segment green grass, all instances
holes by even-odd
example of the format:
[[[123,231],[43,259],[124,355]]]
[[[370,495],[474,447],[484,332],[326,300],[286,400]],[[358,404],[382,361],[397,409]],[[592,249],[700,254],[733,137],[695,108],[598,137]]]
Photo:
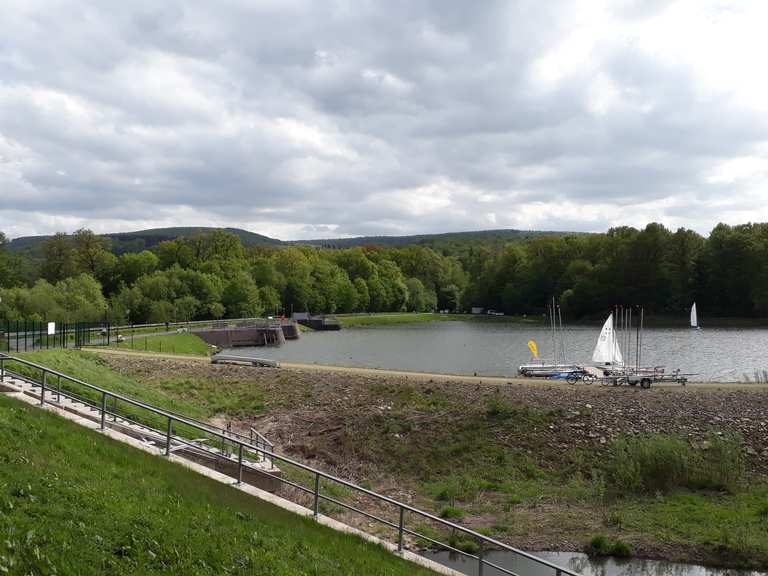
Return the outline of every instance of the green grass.
[[[88,383],[137,399],[192,417],[201,418],[211,415],[210,411],[196,402],[188,401],[180,396],[173,396],[162,390],[142,384],[131,378],[112,370],[100,355],[90,352],[69,350],[54,349],[20,354],[19,356],[30,361],[58,371],[66,375],[78,378]],[[28,373],[38,378],[39,374],[21,365],[15,367],[9,364],[9,368]],[[82,393],[84,389],[69,387],[78,393]],[[93,394],[92,399],[98,400],[98,395]],[[52,379],[48,384],[53,386]]]
[[[412,323],[428,322],[442,320],[451,320],[460,319],[461,317],[456,315],[452,315],[431,313],[392,313],[390,314],[372,314],[341,316],[337,317],[344,328],[376,326]]]
[[[256,499],[158,457],[133,449],[54,415],[0,395],[0,573],[53,575],[141,574],[238,575],[305,575],[370,574],[395,576],[432,573],[402,560],[379,547],[354,536],[341,534]]]
[[[144,351],[173,354],[181,354],[201,356],[209,356],[211,348],[208,344],[196,335],[188,333],[179,333],[177,334],[169,334],[150,336],[136,336],[132,338],[130,335],[124,335],[125,339],[123,342],[111,342],[109,348],[125,349],[139,351]]]
[[[694,545],[718,560],[734,566],[765,568],[768,563],[768,484],[758,484],[736,494],[695,491],[679,491],[663,496],[624,499],[616,503],[616,513],[620,515],[622,531],[642,533],[663,542],[687,546]]]

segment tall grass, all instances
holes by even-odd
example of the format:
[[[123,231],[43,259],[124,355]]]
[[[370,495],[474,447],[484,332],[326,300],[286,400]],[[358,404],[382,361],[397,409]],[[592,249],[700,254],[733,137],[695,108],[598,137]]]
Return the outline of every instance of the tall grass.
[[[640,437],[624,437],[614,442],[610,458],[605,471],[609,486],[616,492],[629,493],[644,493],[669,492],[678,488],[723,490],[734,491],[743,475],[743,456],[738,438],[731,436],[711,435],[701,448],[695,448],[683,438],[659,434]]]

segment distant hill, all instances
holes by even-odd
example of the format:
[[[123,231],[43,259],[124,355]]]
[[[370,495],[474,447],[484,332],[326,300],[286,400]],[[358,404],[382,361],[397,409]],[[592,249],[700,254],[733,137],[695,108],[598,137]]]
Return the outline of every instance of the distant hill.
[[[117,254],[128,252],[139,252],[153,247],[161,242],[194,235],[200,233],[212,232],[218,230],[223,230],[237,235],[245,246],[270,245],[280,245],[282,241],[245,230],[236,228],[190,227],[173,227],[145,230],[135,232],[104,234],[112,240],[113,251]]]
[[[129,252],[138,252],[151,248],[164,241],[201,233],[223,230],[236,234],[246,246],[267,245],[279,245],[283,243],[279,240],[238,228],[192,227],[173,227],[144,230],[132,232],[102,234],[112,240],[112,250],[117,254]],[[10,242],[9,249],[14,252],[21,253],[31,257],[42,257],[42,244],[52,236],[29,236],[16,238]]]
[[[571,234],[573,232],[533,231],[526,231],[509,229],[492,230],[397,236],[368,236],[348,238],[310,240],[293,241],[289,243],[331,248],[345,248],[368,245],[401,246],[417,244],[422,245],[436,246],[461,242],[468,243],[491,243],[527,240],[538,236],[551,235],[559,236]]]
[[[103,234],[112,240],[112,250],[117,254],[140,251],[151,248],[164,241],[201,233],[223,230],[236,234],[246,246],[263,246],[308,245],[327,248],[345,248],[368,245],[401,246],[415,244],[439,248],[454,244],[498,243],[527,240],[541,235],[566,235],[570,232],[525,231],[508,229],[399,236],[366,236],[349,238],[284,241],[237,228],[190,227],[171,227],[128,232]],[[33,258],[42,258],[42,244],[52,236],[30,236],[16,238],[10,242],[9,247],[11,251]]]

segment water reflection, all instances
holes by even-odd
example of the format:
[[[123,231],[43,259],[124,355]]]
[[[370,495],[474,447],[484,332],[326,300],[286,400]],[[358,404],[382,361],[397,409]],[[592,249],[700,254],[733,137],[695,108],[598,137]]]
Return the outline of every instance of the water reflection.
[[[768,576],[766,572],[711,568],[697,565],[654,560],[636,559],[617,560],[613,559],[592,559],[584,554],[568,552],[534,552],[537,556],[585,576]],[[554,570],[508,552],[497,551],[486,554],[487,560],[502,567],[527,576],[554,576]],[[479,574],[477,561],[447,552],[425,552],[425,556],[470,576]],[[504,574],[502,571],[486,566],[482,576],[496,576]]]

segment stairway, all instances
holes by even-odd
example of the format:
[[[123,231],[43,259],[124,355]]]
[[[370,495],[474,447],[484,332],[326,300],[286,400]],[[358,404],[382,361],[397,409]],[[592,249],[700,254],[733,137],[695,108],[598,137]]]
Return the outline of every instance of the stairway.
[[[59,394],[56,389],[46,386],[43,401],[41,401],[42,385],[34,380],[7,371],[0,382],[0,391],[13,395],[22,395],[37,400],[40,404],[60,409],[119,434],[140,442],[144,446],[156,449],[158,453],[185,458],[232,477],[240,481],[274,493],[280,484],[279,479],[281,472],[266,455],[245,450],[241,462],[239,451],[235,453],[236,440],[247,440],[237,433],[209,426],[220,437],[187,438],[156,429],[111,412],[108,405],[102,420],[102,408],[69,396],[63,392]],[[234,449],[228,450],[227,438],[231,438],[229,446]]]

